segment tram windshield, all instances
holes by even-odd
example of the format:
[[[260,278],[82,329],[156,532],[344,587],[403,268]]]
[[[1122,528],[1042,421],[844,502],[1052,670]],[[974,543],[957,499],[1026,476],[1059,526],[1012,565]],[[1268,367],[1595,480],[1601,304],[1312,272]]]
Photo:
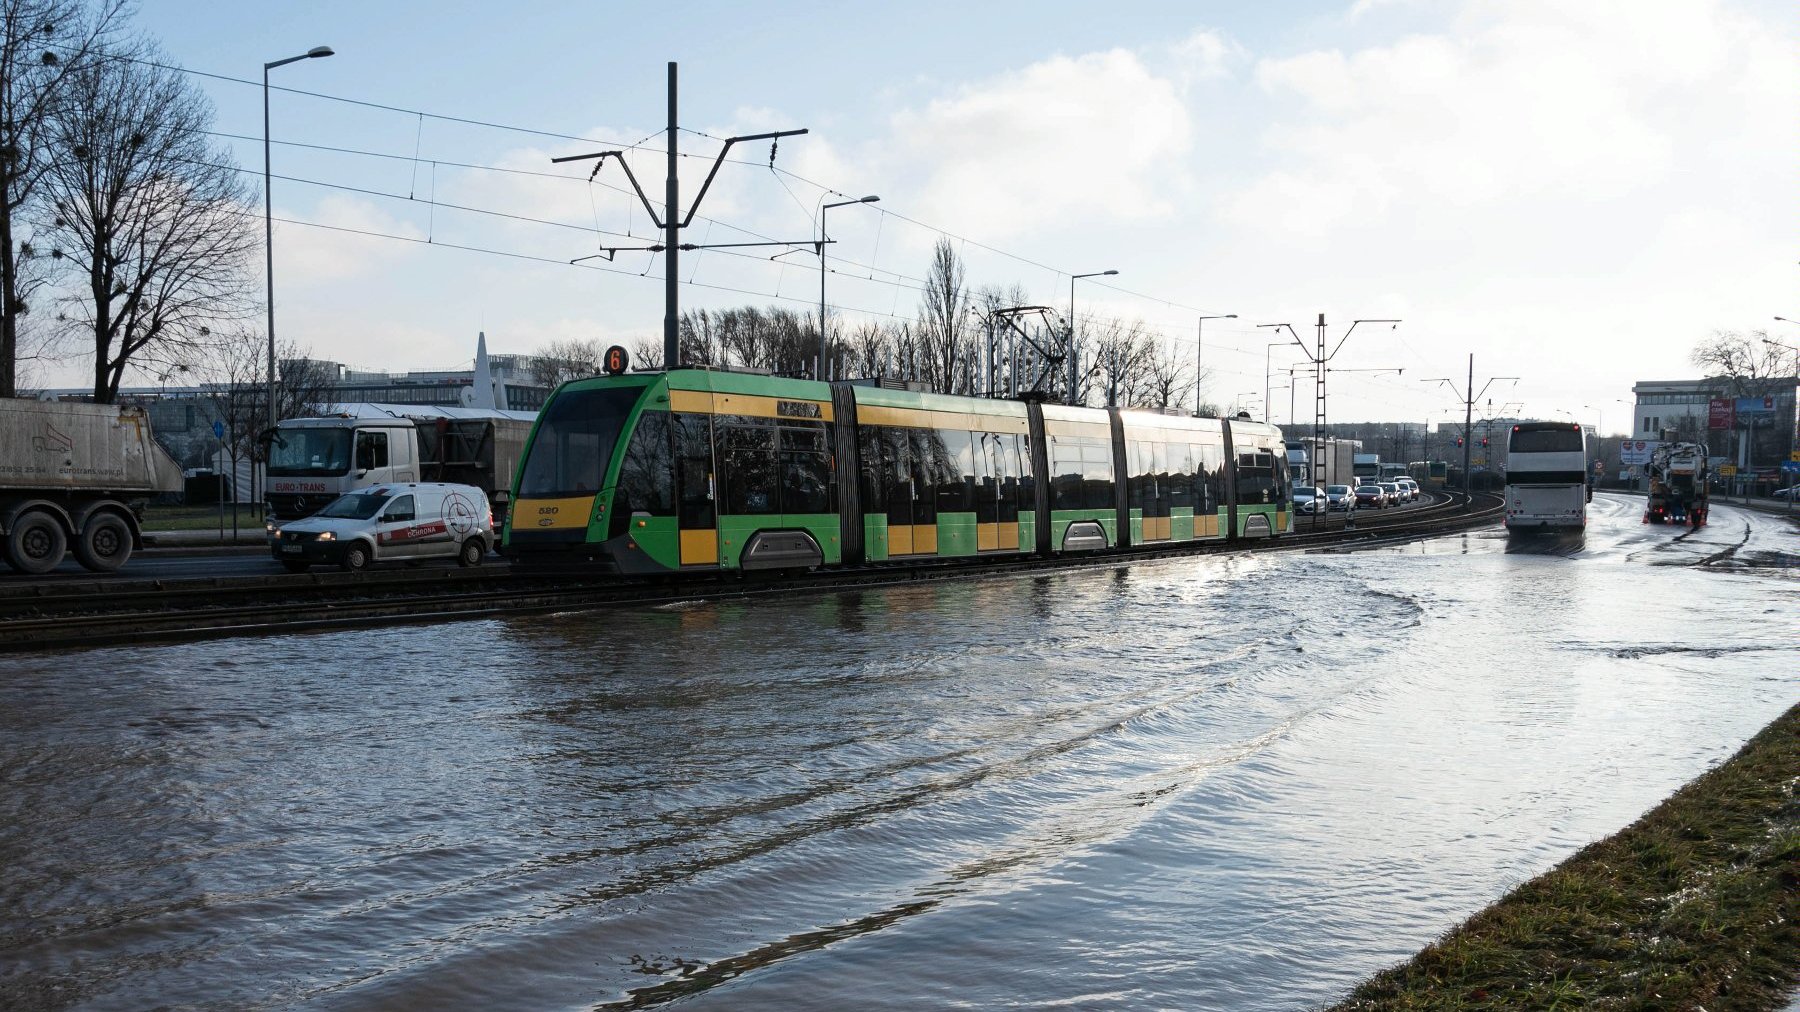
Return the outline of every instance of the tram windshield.
[[[608,387],[564,391],[545,408],[526,458],[519,485],[519,498],[550,498],[595,493],[601,488],[609,463],[630,410],[646,388],[636,385],[628,387]]]

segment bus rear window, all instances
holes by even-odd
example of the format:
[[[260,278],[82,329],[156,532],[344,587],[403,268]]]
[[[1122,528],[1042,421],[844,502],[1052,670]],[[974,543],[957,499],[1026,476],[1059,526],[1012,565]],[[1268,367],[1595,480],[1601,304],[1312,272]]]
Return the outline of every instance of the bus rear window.
[[[520,480],[519,493],[520,498],[549,498],[593,493],[600,489],[626,417],[645,388],[636,386],[568,391],[558,396],[545,408],[529,450]]]
[[[1510,452],[1580,452],[1584,449],[1582,432],[1572,428],[1539,429],[1521,429],[1512,433]]]
[[[1549,484],[1566,485],[1578,485],[1586,483],[1586,473],[1580,470],[1568,471],[1508,471],[1506,483],[1517,485]]]

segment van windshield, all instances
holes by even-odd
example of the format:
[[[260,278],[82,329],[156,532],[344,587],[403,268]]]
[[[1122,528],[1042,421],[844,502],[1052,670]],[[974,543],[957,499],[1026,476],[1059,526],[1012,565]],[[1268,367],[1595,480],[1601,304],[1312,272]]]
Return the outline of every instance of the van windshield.
[[[267,475],[284,477],[344,475],[349,470],[351,431],[344,428],[278,428],[271,434],[267,467]]]
[[[627,416],[645,389],[642,385],[563,391],[544,409],[525,461],[518,491],[521,498],[549,498],[599,492],[618,438]]]
[[[323,517],[353,519],[368,519],[374,516],[391,497],[384,493],[350,493],[337,498],[316,515]]]

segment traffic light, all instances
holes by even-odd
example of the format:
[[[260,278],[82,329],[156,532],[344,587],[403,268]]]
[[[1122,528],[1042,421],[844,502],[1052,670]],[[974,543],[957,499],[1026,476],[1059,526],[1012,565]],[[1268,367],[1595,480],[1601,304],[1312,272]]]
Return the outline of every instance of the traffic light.
[[[1463,437],[1459,436],[1455,438],[1455,444],[1457,448],[1461,448],[1463,445]]]
[[[1484,449],[1489,446],[1489,441],[1488,437],[1484,436],[1481,440],[1481,445]]]

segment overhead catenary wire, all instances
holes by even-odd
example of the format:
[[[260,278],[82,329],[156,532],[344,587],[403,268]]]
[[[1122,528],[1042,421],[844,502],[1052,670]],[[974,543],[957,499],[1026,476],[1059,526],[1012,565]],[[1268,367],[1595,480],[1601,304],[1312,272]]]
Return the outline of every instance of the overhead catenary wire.
[[[303,89],[271,85],[271,90],[325,101],[336,102],[412,116],[421,124],[427,119],[535,136],[574,141],[635,151],[641,149],[645,143],[666,132],[666,128],[653,131],[635,144],[468,117],[445,114]],[[1060,278],[1071,276],[1070,272],[1031,258],[914,218],[894,210],[890,207],[875,208],[880,214],[976,248],[1033,268],[1043,270]],[[110,57],[195,76],[253,87],[262,87],[262,82],[135,57],[117,55]],[[1189,312],[1209,312],[1205,308],[1104,282],[1094,282],[1099,287],[1129,297]],[[844,191],[801,175],[780,166],[768,164],[771,173],[817,188],[823,193],[847,196]],[[859,280],[900,286],[898,281],[888,281],[873,277],[875,273],[889,274],[898,279],[923,280],[868,264],[853,264],[871,273]],[[564,178],[572,177],[464,163],[454,163],[439,159],[436,163],[448,166]],[[505,212],[488,212],[478,208],[460,208],[468,211],[524,220],[527,216],[509,215]],[[723,162],[763,167],[765,163],[726,157]],[[874,310],[849,310],[898,319],[899,313]],[[714,159],[716,155],[679,152],[680,157]],[[677,128],[703,138],[718,140],[705,132],[686,128]],[[753,231],[721,221],[722,225],[752,235],[758,235]],[[1248,355],[1253,354],[1223,343],[1220,349]],[[363,153],[382,157],[376,153],[339,149],[348,153]],[[309,145],[321,150],[332,150],[326,145]],[[240,135],[220,134],[238,139],[247,139]],[[419,160],[416,152],[412,160]]]

